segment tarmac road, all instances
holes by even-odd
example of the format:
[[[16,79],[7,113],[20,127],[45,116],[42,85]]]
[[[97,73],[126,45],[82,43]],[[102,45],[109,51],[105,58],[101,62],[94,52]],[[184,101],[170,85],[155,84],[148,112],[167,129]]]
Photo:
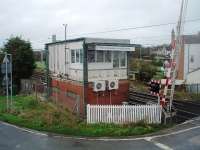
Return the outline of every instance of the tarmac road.
[[[54,136],[39,132],[16,127],[2,122],[0,122],[0,150],[135,150],[169,150],[173,149],[180,150],[200,150],[200,117],[190,121],[184,124],[179,125],[171,129],[158,134],[146,137],[137,138],[117,139],[94,139],[74,138],[70,137]]]

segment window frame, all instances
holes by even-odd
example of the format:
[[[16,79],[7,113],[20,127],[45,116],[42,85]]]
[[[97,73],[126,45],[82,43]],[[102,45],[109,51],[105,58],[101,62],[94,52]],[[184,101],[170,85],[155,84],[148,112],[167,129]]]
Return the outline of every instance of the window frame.
[[[75,63],[80,63],[80,49],[76,49],[75,51],[76,57],[75,56],[76,60],[75,58]]]
[[[96,54],[95,50],[89,50],[88,53],[88,61],[87,59],[88,63],[95,63],[96,61]],[[92,51],[93,54],[92,55],[94,54],[93,58],[94,58],[92,62],[90,58],[89,60],[90,57],[89,56],[89,53],[90,55]],[[94,52],[95,53],[93,53],[93,52]]]
[[[112,51],[108,51],[104,51],[104,62],[107,63],[112,63]],[[107,56],[106,58],[107,55],[105,55],[109,52],[110,56],[109,55],[110,59],[109,61],[106,60]]]
[[[72,49],[70,50],[71,56],[71,64],[79,63],[83,63],[83,49]],[[72,60],[72,55],[74,52],[74,57]],[[77,55],[79,57],[77,60]],[[72,61],[73,60],[75,61]]]
[[[127,66],[127,62],[126,64],[127,60],[127,52],[125,51],[121,51],[119,57],[120,61],[119,59],[119,64],[120,68],[126,68]],[[121,62],[122,64],[122,57],[123,55],[122,54],[124,53],[124,66],[122,66]]]
[[[104,51],[99,50],[94,53],[96,53],[96,57],[95,62],[98,63],[104,63],[105,62],[104,59],[105,61],[104,55]],[[98,58],[100,52],[103,52],[101,53],[102,55],[102,61],[99,61]]]
[[[74,49],[71,49],[71,62],[72,64],[76,63],[76,54]],[[74,57],[72,57],[72,55],[74,52]]]
[[[113,68],[127,68],[127,52],[125,51],[113,51],[113,56],[112,54],[113,59],[112,57]],[[115,53],[118,53],[118,57],[117,55],[118,59],[118,63],[117,64],[119,65],[115,66],[114,67],[115,56],[114,58]],[[124,54],[125,62],[124,66],[121,65],[122,55],[123,52]]]

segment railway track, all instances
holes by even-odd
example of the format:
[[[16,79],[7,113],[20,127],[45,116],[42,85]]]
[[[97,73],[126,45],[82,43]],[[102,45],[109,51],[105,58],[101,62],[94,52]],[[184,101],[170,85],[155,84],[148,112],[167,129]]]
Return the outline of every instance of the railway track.
[[[37,81],[44,82],[45,82],[45,73],[44,72],[40,72],[36,71],[38,72],[35,71],[31,77],[32,79]]]
[[[186,101],[174,100],[173,103],[173,109],[176,110],[176,118],[177,122],[182,122],[189,119],[200,116],[200,103],[198,102],[190,101]],[[133,105],[140,104],[146,104],[157,103],[158,101],[157,97],[155,96],[150,95],[152,94],[147,93],[132,91],[134,90],[130,89],[129,94],[129,104]]]

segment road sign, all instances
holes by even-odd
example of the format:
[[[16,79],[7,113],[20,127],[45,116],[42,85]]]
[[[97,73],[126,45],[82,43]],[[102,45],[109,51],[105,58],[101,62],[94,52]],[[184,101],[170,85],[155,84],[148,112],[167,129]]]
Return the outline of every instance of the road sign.
[[[6,54],[3,60],[3,63],[9,63],[9,60]]]
[[[9,109],[12,109],[12,54],[8,54],[6,53],[4,54],[5,56],[3,60],[2,64],[0,64],[0,70],[3,75],[4,73],[4,76],[2,82],[3,91],[5,92],[6,96],[6,101],[7,111],[9,111]]]
[[[1,65],[1,72],[2,74],[11,73],[12,68],[11,70],[11,64],[9,60],[7,55],[6,54],[3,60],[3,63]]]
[[[2,74],[6,74],[6,64],[4,63],[2,64],[1,65],[1,72]],[[11,73],[11,64],[9,62],[7,65],[7,72],[8,74]]]
[[[6,76],[4,76],[2,82],[2,86],[6,86],[7,82],[6,81]],[[8,85],[11,85],[11,82],[9,78],[8,79]]]

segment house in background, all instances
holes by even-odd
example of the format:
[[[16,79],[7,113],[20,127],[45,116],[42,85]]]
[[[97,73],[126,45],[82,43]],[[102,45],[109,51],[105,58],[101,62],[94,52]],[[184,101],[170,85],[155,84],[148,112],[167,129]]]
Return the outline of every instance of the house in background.
[[[167,55],[167,47],[170,47],[168,45],[164,44],[163,45],[151,47],[150,51],[150,55],[156,56],[159,57],[165,57],[163,56]]]
[[[135,45],[130,44],[130,40],[124,39],[111,39],[89,38],[78,38],[69,40],[50,43],[46,44],[46,48],[48,52],[48,63],[50,82],[51,91],[50,95],[54,100],[67,108],[72,111],[76,111],[83,114],[86,104],[122,104],[122,102],[127,100],[128,96],[129,83],[128,80],[128,64],[129,54],[135,50]]]
[[[196,84],[198,81],[200,84],[200,74],[197,74],[197,73],[200,68],[200,31],[198,34],[194,35],[183,35],[182,38],[183,42],[182,47],[180,54],[178,72],[178,80],[182,81],[182,83],[188,84],[192,84],[191,80],[191,76],[193,78],[193,82],[194,80]]]
[[[33,52],[35,61],[44,61],[45,55],[45,51],[42,49],[34,49]]]

